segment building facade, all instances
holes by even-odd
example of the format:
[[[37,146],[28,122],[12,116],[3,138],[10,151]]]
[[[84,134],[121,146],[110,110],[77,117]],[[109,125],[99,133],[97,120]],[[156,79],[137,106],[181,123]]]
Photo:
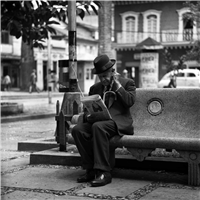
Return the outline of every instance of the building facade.
[[[81,22],[77,21],[77,76],[81,91],[88,94],[90,86],[95,83],[95,77],[92,75],[91,70],[93,67],[93,59],[97,56],[98,52],[98,29],[95,22],[97,22],[97,17],[95,17],[91,24],[91,18],[89,21],[87,16],[86,23]],[[50,54],[48,51],[48,41],[44,41],[44,49],[34,48],[34,56],[35,66],[37,78],[37,85],[40,90],[47,90],[47,84],[48,64],[49,54],[51,57],[51,70],[55,73],[55,77],[59,80],[59,70],[58,61],[68,59],[68,34],[67,23],[62,23],[59,26],[55,25],[54,27],[57,33],[56,35],[51,35],[50,46]],[[6,31],[1,33],[2,38],[1,47],[1,74],[2,78],[8,74],[11,78],[12,83],[11,85],[12,89],[21,89],[21,78],[22,80],[20,64],[21,66],[21,39],[17,39],[11,36]],[[30,84],[27,82],[27,86]],[[92,25],[95,24],[95,26]]]
[[[76,48],[77,54],[77,77],[80,88],[83,93],[88,93],[91,85],[94,84],[95,78],[92,74],[93,62],[94,59],[97,55],[98,51],[98,41],[97,28],[93,26],[77,22],[77,50]],[[52,35],[50,44],[51,48],[50,52],[51,58],[51,70],[55,72],[57,78],[59,78],[59,71],[58,60],[68,60],[69,56],[68,41],[68,32],[67,25],[62,24],[61,26],[54,25],[57,35]],[[48,68],[48,41],[44,42],[45,50],[38,49],[34,49],[34,56],[37,63],[36,65],[38,81],[38,87],[44,90],[48,89],[47,88],[47,83],[46,76]]]
[[[117,57],[117,68],[120,73],[125,69],[127,69],[129,73],[129,77],[134,78],[136,83],[137,87],[155,87],[157,83],[167,71],[164,52],[167,49],[170,54],[175,65],[178,64],[180,57],[186,54],[186,52],[190,50],[192,46],[192,42],[200,39],[200,28],[199,24],[184,20],[182,16],[191,11],[185,6],[183,1],[113,1],[114,9],[114,27],[115,41],[113,45],[116,51]],[[163,49],[137,49],[137,45],[148,38],[150,38],[162,45]],[[200,64],[195,61],[185,61],[186,68],[196,68],[200,69]],[[146,77],[152,77],[152,79],[147,80]],[[155,84],[147,84],[153,82],[155,83]]]
[[[1,82],[5,76],[8,75],[10,76],[12,84],[11,86],[15,88],[19,88],[20,86],[20,69],[21,51],[21,40],[17,39],[16,38],[9,35],[8,32],[4,31],[2,31],[1,34]]]

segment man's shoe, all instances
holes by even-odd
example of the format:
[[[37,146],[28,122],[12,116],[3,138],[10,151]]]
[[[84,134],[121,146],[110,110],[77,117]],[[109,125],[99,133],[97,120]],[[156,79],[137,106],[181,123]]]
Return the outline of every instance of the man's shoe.
[[[77,178],[77,182],[80,183],[88,182],[94,180],[95,178],[95,170],[87,170],[85,174]]]
[[[91,182],[91,186],[94,187],[104,186],[105,185],[111,183],[112,179],[111,174],[108,172],[101,172],[97,175],[96,179]]]

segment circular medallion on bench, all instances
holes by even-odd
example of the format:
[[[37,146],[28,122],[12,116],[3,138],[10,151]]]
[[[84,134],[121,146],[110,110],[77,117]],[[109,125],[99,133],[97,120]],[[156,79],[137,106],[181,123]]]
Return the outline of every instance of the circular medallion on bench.
[[[155,116],[160,114],[162,112],[164,104],[163,106],[163,104],[162,100],[161,100],[157,98],[154,98],[150,99],[147,103],[147,109],[150,114]]]

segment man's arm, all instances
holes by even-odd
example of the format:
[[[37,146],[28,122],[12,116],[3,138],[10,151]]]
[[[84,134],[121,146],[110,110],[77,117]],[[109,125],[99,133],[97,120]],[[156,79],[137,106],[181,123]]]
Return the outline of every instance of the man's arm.
[[[130,107],[135,103],[136,95],[136,89],[135,82],[131,79],[127,79],[125,83],[124,81],[120,82],[119,80],[115,80],[114,87],[116,88],[115,92],[117,96],[118,99],[122,102],[124,106],[129,107]]]

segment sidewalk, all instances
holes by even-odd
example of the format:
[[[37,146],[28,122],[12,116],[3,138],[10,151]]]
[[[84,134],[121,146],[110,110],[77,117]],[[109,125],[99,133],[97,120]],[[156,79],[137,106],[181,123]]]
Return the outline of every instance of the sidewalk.
[[[59,101],[61,106],[64,94],[65,93],[53,92],[52,91],[50,98],[48,92],[34,93],[28,94],[30,93],[24,92],[15,91],[3,92],[1,90],[1,102],[15,102],[21,104],[23,104],[24,110],[24,112],[18,114],[6,116],[1,116],[1,122],[3,123],[8,122],[12,122],[20,120],[36,119],[40,118],[51,117],[55,116],[56,110],[56,104],[58,99]]]
[[[197,188],[187,186],[181,183],[181,176],[170,174],[164,174],[156,172],[152,172],[137,170],[131,170],[115,169],[113,173],[113,178],[112,183],[102,187],[92,188],[89,183],[80,184],[76,182],[76,178],[84,172],[78,167],[43,165],[30,165],[26,165],[3,173],[2,178],[2,199],[5,200],[9,199],[22,200],[42,200],[46,199],[50,200],[57,199],[77,200],[100,199],[123,200],[134,200],[138,199],[145,200],[173,200],[177,199],[184,200],[199,200],[199,194],[200,190]],[[167,182],[161,182],[161,178],[166,178]]]
[[[20,156],[10,159],[4,159],[1,163],[1,198],[4,200],[12,199],[19,200],[42,200],[46,199],[55,200],[80,200],[99,199],[122,200],[173,200],[177,199],[184,200],[200,200],[200,187],[193,187],[187,186],[187,174],[175,173],[171,173],[163,171],[132,170],[116,168],[113,172],[113,178],[112,183],[102,187],[92,188],[89,183],[85,183],[81,184],[76,182],[77,177],[84,172],[79,166],[71,166],[42,164],[38,165],[34,164],[30,164],[30,152],[20,152]],[[27,116],[38,116],[42,113],[46,115],[55,113],[55,105],[57,99],[62,99],[63,95],[53,97],[53,104],[48,105],[47,93],[41,94],[33,94],[36,98],[28,98],[26,99],[21,97],[29,97],[28,94],[18,94],[18,101],[24,101]],[[37,126],[32,126],[31,133],[37,132],[40,133]],[[42,117],[41,120],[33,120],[42,123],[44,127],[48,126],[44,122]],[[63,159],[67,159],[66,155],[71,152],[62,152]],[[16,100],[17,95],[13,93],[12,96],[12,100]],[[15,126],[16,123],[8,123],[8,126]],[[23,124],[16,130],[24,129]],[[12,94],[7,94],[7,99],[9,100]],[[15,151],[11,150],[9,151],[12,153]],[[28,126],[24,122],[24,126]]]
[[[43,91],[39,93],[35,92],[29,93],[30,92],[18,91],[0,91],[1,100],[14,99],[27,99],[31,98],[29,99],[38,98],[48,98],[48,94],[50,94],[46,91]],[[51,96],[54,97],[59,97],[64,95],[64,93],[54,92],[50,92]]]

